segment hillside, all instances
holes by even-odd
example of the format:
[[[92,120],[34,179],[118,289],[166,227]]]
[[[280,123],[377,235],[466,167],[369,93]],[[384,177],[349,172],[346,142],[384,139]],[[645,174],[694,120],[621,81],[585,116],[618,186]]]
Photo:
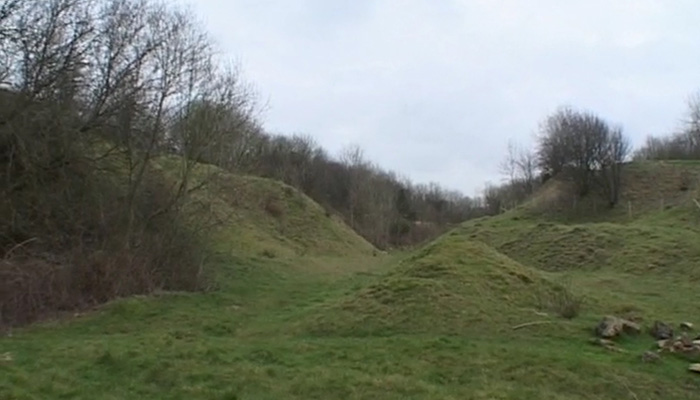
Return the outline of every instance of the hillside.
[[[270,179],[228,173],[214,166],[198,165],[191,186],[205,185],[203,190],[195,192],[195,198],[190,205],[197,219],[208,219],[217,226],[214,250],[218,252],[228,252],[236,256],[274,258],[309,254],[318,256],[371,255],[375,250],[373,246],[351,229],[337,216],[325,211],[321,206],[295,188]],[[178,158],[167,158],[160,161],[161,168],[171,174],[178,170]]]
[[[557,276],[564,276],[590,297],[591,305],[600,305],[600,313],[630,313],[638,318],[687,318],[697,314],[697,308],[688,304],[689,293],[700,278],[700,247],[698,241],[700,230],[700,210],[693,200],[699,198],[700,164],[689,162],[646,162],[629,165],[623,176],[625,186],[622,192],[622,200],[616,208],[593,211],[594,195],[583,199],[578,203],[578,207],[589,207],[587,213],[564,207],[543,208],[543,204],[552,201],[552,193],[561,188],[562,182],[550,182],[527,203],[515,210],[495,217],[466,222],[454,232],[472,240],[484,243],[523,264]],[[629,203],[634,211],[629,214]]]
[[[116,301],[86,314],[24,328],[0,339],[0,398],[17,399],[47,398],[288,399],[543,399],[694,399],[700,389],[700,379],[687,371],[688,359],[664,354],[658,363],[643,363],[640,356],[656,344],[647,333],[620,339],[617,353],[589,344],[593,328],[603,315],[613,314],[635,320],[647,328],[654,320],[700,322],[696,304],[697,229],[678,223],[695,212],[686,202],[696,189],[689,188],[666,210],[649,208],[635,218],[567,222],[557,213],[537,214],[527,205],[500,216],[470,221],[424,247],[405,254],[375,254],[371,247],[307,198],[274,181],[217,173],[199,199],[210,205],[204,215],[230,216],[211,244],[216,253],[206,264],[217,271],[217,289],[201,293],[174,293]],[[581,301],[580,313],[572,319],[561,318],[562,305]],[[639,192],[649,184],[636,182]]]
[[[655,223],[681,222],[696,228],[700,228],[700,218],[696,218],[698,209],[691,199],[700,197],[700,163],[692,161],[641,161],[626,164],[623,169],[620,199],[618,205],[611,209],[599,188],[594,186],[592,193],[582,199],[572,195],[571,183],[560,179],[551,179],[525,204],[518,208],[522,213],[536,218],[568,223],[583,222],[609,222],[628,223],[644,218],[660,216]],[[676,218],[665,218],[669,214],[674,214]]]
[[[600,200],[595,193],[578,201],[576,205],[563,206],[561,199],[565,197],[565,183],[560,181],[549,182],[530,201],[513,211],[493,218],[469,221],[457,230],[472,239],[484,242],[522,263],[547,271],[595,270],[604,269],[637,274],[658,273],[670,276],[700,277],[696,266],[700,260],[700,249],[697,245],[697,236],[700,231],[700,209],[693,201],[699,197],[700,167],[697,163],[648,162],[628,165],[623,176],[624,185],[620,203],[614,209],[598,207],[596,212],[593,205]]]

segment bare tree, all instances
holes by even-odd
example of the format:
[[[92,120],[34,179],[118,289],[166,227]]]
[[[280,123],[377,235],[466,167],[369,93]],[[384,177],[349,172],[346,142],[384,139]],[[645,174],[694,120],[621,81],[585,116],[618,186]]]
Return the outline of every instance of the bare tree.
[[[356,228],[358,223],[360,225],[365,217],[364,206],[364,198],[368,188],[366,184],[366,180],[368,175],[368,169],[369,165],[364,156],[364,152],[359,145],[349,145],[341,150],[340,160],[350,172],[350,178],[348,190],[348,199],[349,221],[351,227]]]
[[[503,197],[502,192],[499,186],[494,185],[488,182],[483,192],[483,200],[485,204],[486,211],[488,215],[495,215],[500,214],[503,210]]]
[[[635,158],[639,159],[654,160],[679,159],[700,159],[700,92],[690,96],[687,102],[687,110],[680,129],[676,132],[666,137],[648,137],[644,146],[635,152]]]
[[[602,154],[600,164],[600,177],[599,181],[608,200],[610,207],[614,207],[618,203],[622,184],[621,183],[622,171],[623,165],[629,155],[631,148],[629,141],[622,133],[622,128],[614,128],[610,134]]]
[[[518,145],[513,141],[509,141],[508,145],[506,158],[501,162],[501,172],[507,176],[510,185],[514,187],[518,187],[520,192],[518,195],[519,201],[523,200],[534,192],[535,186],[537,179],[538,168],[537,157],[535,153],[525,149]]]
[[[687,119],[686,117],[684,132],[688,141],[688,149],[696,158],[700,158],[700,92],[691,95],[687,102]]]
[[[517,179],[518,175],[518,159],[520,150],[515,142],[510,139],[507,146],[507,153],[505,159],[501,162],[500,166],[500,172],[507,177],[508,181],[513,181]]]
[[[579,195],[583,196],[589,192],[604,161],[608,156],[612,132],[610,126],[601,118],[589,112],[579,112],[569,108],[563,108],[548,118],[545,122],[538,140],[538,158],[540,168],[546,173],[553,175],[566,171],[572,176]]]

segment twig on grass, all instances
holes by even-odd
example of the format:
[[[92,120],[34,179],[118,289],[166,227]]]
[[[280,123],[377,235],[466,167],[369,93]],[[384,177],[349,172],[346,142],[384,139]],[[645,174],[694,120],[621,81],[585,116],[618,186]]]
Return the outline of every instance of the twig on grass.
[[[547,320],[545,321],[536,321],[525,323],[518,325],[512,327],[512,330],[516,330],[527,327],[532,326],[538,325],[549,324],[553,323],[556,321]]]

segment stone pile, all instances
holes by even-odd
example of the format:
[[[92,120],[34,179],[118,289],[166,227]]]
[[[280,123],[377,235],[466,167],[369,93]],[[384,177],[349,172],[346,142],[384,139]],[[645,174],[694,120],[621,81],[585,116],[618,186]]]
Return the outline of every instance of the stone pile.
[[[679,324],[680,335],[676,333],[671,325],[661,321],[655,321],[649,329],[649,333],[656,341],[656,351],[645,351],[641,358],[643,362],[653,363],[659,361],[663,353],[670,353],[678,355],[695,362],[688,367],[689,371],[700,374],[700,337],[692,334],[693,324],[689,322],[683,322]],[[612,351],[624,351],[612,340],[622,335],[636,335],[642,332],[641,326],[634,322],[613,316],[606,316],[595,326],[595,333],[597,337],[590,342]]]

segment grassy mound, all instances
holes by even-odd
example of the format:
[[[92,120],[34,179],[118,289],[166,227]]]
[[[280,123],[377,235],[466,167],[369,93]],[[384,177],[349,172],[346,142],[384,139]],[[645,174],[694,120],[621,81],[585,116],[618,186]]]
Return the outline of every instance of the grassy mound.
[[[267,257],[298,255],[343,255],[368,254],[374,251],[373,246],[348,227],[337,217],[328,213],[319,205],[296,189],[278,182],[261,178],[236,176],[224,173],[217,182],[213,191],[228,204],[232,221],[218,234],[223,235],[221,242],[228,245],[235,250],[242,250],[249,254],[257,254]]]
[[[200,224],[203,219],[219,226],[212,241],[214,250],[243,258],[261,258],[265,259],[286,258],[307,255],[321,256],[368,255],[375,251],[374,247],[345,224],[340,218],[327,212],[318,204],[295,188],[270,179],[232,174],[208,165],[197,165],[192,186],[204,185],[203,190],[197,191],[190,207],[200,207],[194,212]],[[179,167],[177,158],[161,160],[161,167],[172,174],[177,173]]]
[[[540,299],[543,294],[562,289],[549,282],[536,271],[518,263],[483,244],[466,240],[460,234],[451,234],[443,237],[403,260],[398,266],[372,284],[343,298],[326,305],[311,319],[310,330],[313,334],[355,336],[409,333],[457,334],[482,329],[492,330],[501,328],[533,316],[533,311],[540,306]]]
[[[638,274],[653,272],[700,278],[700,273],[695,266],[700,262],[700,249],[697,245],[697,236],[700,231],[700,210],[695,201],[700,199],[700,164],[689,162],[646,162],[629,164],[624,171],[621,201],[615,208],[609,208],[599,193],[592,193],[583,198],[574,198],[566,181],[553,180],[544,185],[527,204],[496,217],[470,221],[457,228],[459,232],[472,240],[483,242],[523,264],[547,271],[597,270],[604,268],[620,272]]]

